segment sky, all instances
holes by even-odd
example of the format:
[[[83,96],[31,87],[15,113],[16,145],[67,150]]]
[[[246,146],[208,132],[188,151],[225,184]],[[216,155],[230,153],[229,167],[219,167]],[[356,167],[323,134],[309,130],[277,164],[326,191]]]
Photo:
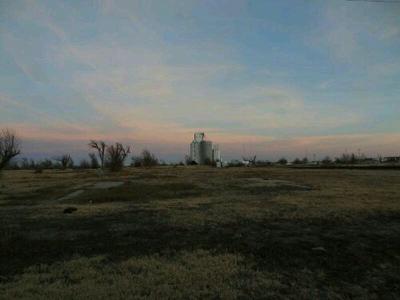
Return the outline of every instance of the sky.
[[[103,139],[110,143],[119,141],[132,146],[134,156],[146,147],[167,162],[183,160],[195,131],[205,131],[207,138],[219,144],[224,160],[256,154],[258,158],[272,160],[280,158],[337,156],[344,152],[361,152],[367,155],[400,155],[400,3],[335,0],[236,1],[232,0],[88,1],[0,1],[0,128],[10,128],[16,131],[21,140],[23,156],[41,158],[70,153],[76,158],[87,156],[89,139]]]

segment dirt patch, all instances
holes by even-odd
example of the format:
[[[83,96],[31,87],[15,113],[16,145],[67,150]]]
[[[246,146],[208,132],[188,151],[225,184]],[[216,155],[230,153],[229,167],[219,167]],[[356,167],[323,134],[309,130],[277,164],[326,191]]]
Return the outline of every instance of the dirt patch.
[[[58,199],[58,201],[62,201],[69,200],[75,198],[80,195],[85,191],[83,190],[77,190],[73,192],[68,194],[67,195],[62,197]]]
[[[121,202],[128,201],[134,203],[151,201],[156,200],[163,200],[177,198],[185,198],[199,196],[204,192],[200,187],[191,183],[179,182],[156,183],[142,182],[99,182],[94,186],[86,190],[83,194],[76,198],[75,197],[71,203],[94,203],[117,202]],[[103,188],[94,188],[100,186]]]
[[[98,182],[94,184],[94,185],[89,188],[93,189],[108,189],[121,186],[125,183],[121,182],[105,181],[104,181],[100,182]]]
[[[103,181],[92,184],[88,183],[76,186],[75,188],[76,190],[56,200],[61,202],[63,201],[67,201],[75,198],[79,196],[85,192],[85,190],[90,189],[95,189],[106,190],[111,188],[118,187],[123,185],[123,182],[109,181]]]
[[[246,178],[234,183],[235,187],[243,190],[252,192],[253,193],[274,192],[297,191],[307,191],[312,190],[311,186],[303,185],[294,182],[283,180],[278,180],[258,178]]]

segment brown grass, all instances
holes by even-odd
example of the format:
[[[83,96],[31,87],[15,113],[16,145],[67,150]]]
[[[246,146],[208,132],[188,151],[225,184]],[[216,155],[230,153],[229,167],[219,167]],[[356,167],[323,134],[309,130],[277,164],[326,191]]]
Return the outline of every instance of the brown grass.
[[[127,169],[118,174],[106,174],[100,178],[94,171],[45,171],[41,174],[35,174],[31,171],[6,171],[0,181],[0,298],[54,298],[58,299],[101,298],[162,298],[185,299],[189,298],[352,299],[395,299],[400,297],[400,172],[396,170],[304,170],[281,168],[239,168],[219,169],[196,167],[160,167],[151,169]],[[124,182],[121,186],[103,190],[90,188],[98,181]],[[68,200],[59,200],[76,190],[85,190],[82,194]],[[71,205],[79,209],[65,216],[63,209]]]

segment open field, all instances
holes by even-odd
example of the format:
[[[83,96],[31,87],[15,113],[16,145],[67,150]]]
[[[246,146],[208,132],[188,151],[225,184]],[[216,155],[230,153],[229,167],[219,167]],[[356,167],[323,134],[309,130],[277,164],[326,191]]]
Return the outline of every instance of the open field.
[[[192,298],[232,299],[262,298],[273,299],[400,299],[400,170],[337,170],[273,168],[234,168],[222,169],[195,167],[160,167],[149,169],[134,168],[99,177],[95,171],[45,171],[41,174],[35,174],[31,171],[5,171],[0,179],[0,299],[64,299],[153,298],[185,299]],[[63,210],[74,206],[77,210],[69,214],[63,214]]]

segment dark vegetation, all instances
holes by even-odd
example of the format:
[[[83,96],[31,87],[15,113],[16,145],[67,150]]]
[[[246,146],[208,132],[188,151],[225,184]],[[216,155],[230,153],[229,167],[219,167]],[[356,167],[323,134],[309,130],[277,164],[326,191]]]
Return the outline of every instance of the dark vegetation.
[[[277,163],[281,165],[286,165],[288,162],[286,158],[282,158],[280,159],[279,159]]]
[[[99,166],[100,166],[96,157],[95,153],[89,153],[90,163],[90,168],[95,169],[99,168]]]
[[[113,172],[120,171],[124,166],[124,162],[131,151],[129,146],[125,146],[120,143],[116,143],[112,145],[108,145],[102,141],[96,141],[92,140],[89,144],[90,149],[94,149],[96,152],[89,153],[89,161],[85,159],[81,160],[78,166],[75,166],[72,158],[70,154],[64,154],[50,159],[46,159],[39,161],[35,161],[31,159],[23,158],[19,161],[15,160],[11,161],[12,158],[20,154],[19,145],[14,134],[7,130],[3,132],[5,137],[0,139],[0,163],[2,162],[3,167],[8,165],[8,169],[17,170],[35,170],[36,173],[41,173],[45,170],[55,169],[59,169],[63,170],[75,168],[82,169],[94,169],[101,168],[102,171],[106,167]],[[14,152],[10,151],[13,147],[15,148]]]
[[[68,207],[64,209],[63,212],[65,214],[70,214],[78,210],[77,209],[76,207]]]
[[[159,165],[160,165],[160,163],[157,157],[152,153],[148,150],[146,149],[142,151],[141,155],[136,157],[132,157],[132,161],[131,166],[138,167],[153,167]]]
[[[74,163],[73,160],[69,154],[65,154],[59,157],[56,157],[54,160],[59,163],[60,168],[63,170],[67,169],[68,168],[72,168],[74,167]]]
[[[119,171],[124,167],[124,162],[131,150],[129,146],[125,146],[118,142],[112,145],[108,145],[103,141],[97,141],[93,140],[89,142],[89,147],[96,150],[98,158],[100,162],[100,168],[103,170],[106,165],[109,169],[114,172]],[[91,161],[91,167],[98,167],[98,162],[95,153],[91,153],[89,154]]]
[[[281,299],[397,299],[400,295],[400,241],[398,237],[400,233],[400,175],[399,171],[314,170],[279,168],[239,168],[217,169],[206,167],[156,167],[151,169],[141,168],[125,169],[119,173],[107,175],[99,182],[94,172],[65,171],[61,173],[49,171],[34,175],[28,171],[5,171],[6,188],[1,189],[0,198],[0,266],[0,294],[7,297],[36,298],[141,298],[231,298],[251,299],[258,298]],[[61,196],[71,193],[73,186],[84,191],[71,199],[59,200]],[[109,182],[123,182],[120,186],[103,189],[92,186]],[[78,209],[64,215],[64,210],[72,207]]]
[[[13,158],[20,154],[21,150],[20,149],[19,141],[14,132],[8,129],[4,129],[0,131],[0,170],[1,170],[6,167]]]
[[[106,143],[103,141],[99,141],[91,140],[89,144],[89,147],[97,151],[97,154],[100,161],[100,166],[102,170],[104,168],[106,151]],[[90,156],[92,163],[92,165],[95,160],[98,164],[95,154],[95,153],[91,153]]]
[[[111,145],[107,147],[106,160],[106,165],[112,172],[119,171],[124,167],[124,162],[130,152],[130,147],[128,146],[123,146],[123,145],[119,143],[115,143],[115,145]]]
[[[297,164],[295,165],[302,164],[307,164],[308,162],[308,161],[307,157],[302,158],[304,159],[295,158],[297,159],[293,160],[292,164]],[[281,160],[280,162],[283,164],[287,164],[287,160],[285,159]]]

